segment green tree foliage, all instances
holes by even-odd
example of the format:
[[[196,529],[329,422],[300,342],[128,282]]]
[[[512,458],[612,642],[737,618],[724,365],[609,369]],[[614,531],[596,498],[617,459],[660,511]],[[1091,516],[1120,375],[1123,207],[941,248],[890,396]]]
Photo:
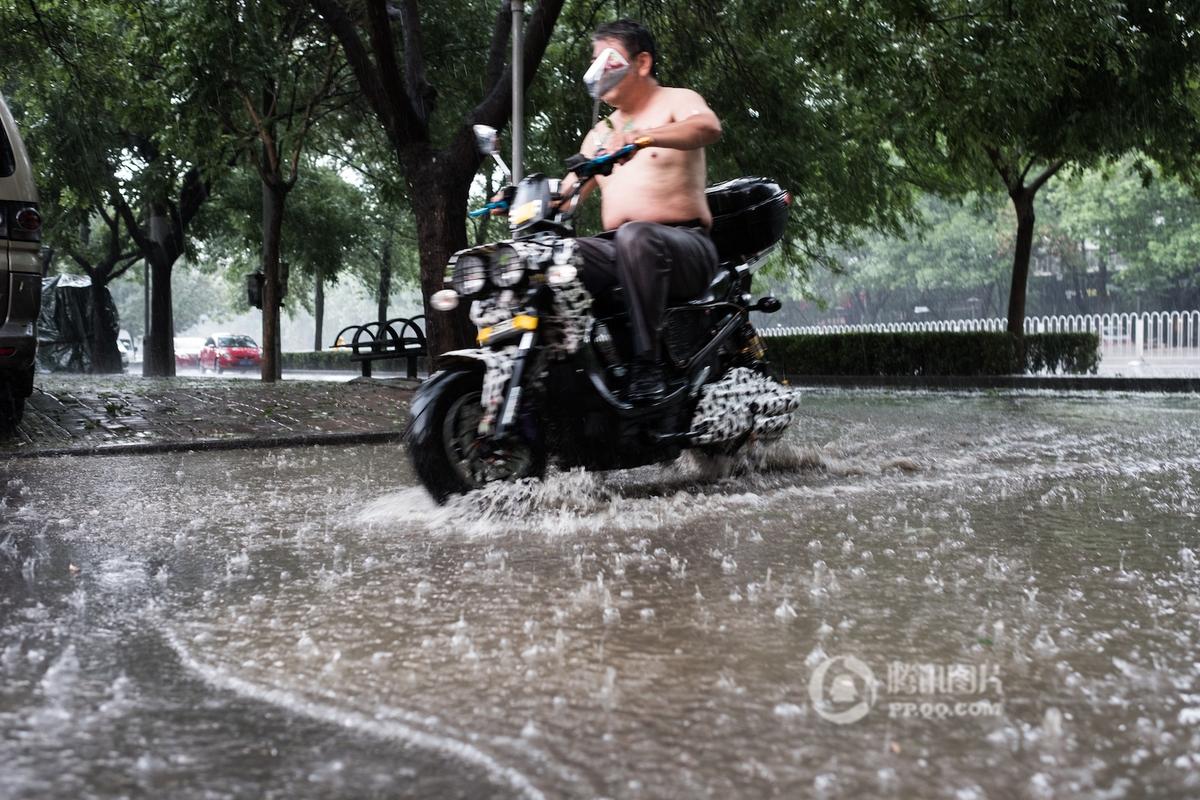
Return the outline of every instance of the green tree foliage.
[[[1060,220],[1059,225],[1073,240],[1095,244],[1097,267],[1105,273],[1113,272],[1117,290],[1127,295],[1140,295],[1165,307],[1196,308],[1200,303],[1200,199],[1183,183],[1164,174],[1158,165],[1131,156],[1110,169],[1087,171],[1055,187],[1046,199]]]
[[[919,219],[904,227],[899,235],[868,233],[857,247],[837,251],[836,268],[826,273],[816,273],[808,287],[808,295],[836,305],[846,323],[871,323],[906,319],[914,306],[929,307],[929,318],[943,318],[961,315],[997,316],[1004,310],[998,289],[1006,273],[1006,233],[1012,217],[995,196],[969,197],[964,201],[952,201],[925,194],[916,204]],[[974,297],[974,303],[965,302],[967,297]]]
[[[190,82],[189,104],[205,108],[205,116],[217,116],[229,144],[254,165],[261,181],[261,262],[263,274],[262,379],[269,382],[280,378],[280,310],[282,303],[281,243],[288,199],[297,182],[302,157],[321,118],[344,109],[351,101],[351,93],[339,86],[345,67],[329,34],[314,26],[315,16],[307,6],[273,0],[245,0],[231,7],[207,3],[183,4],[173,19],[175,35],[167,59],[177,73],[194,76],[201,70],[204,79]],[[322,294],[324,278],[316,277],[318,298]]]
[[[847,256],[838,291],[852,291],[864,319],[888,301],[880,293],[934,293],[999,282],[1001,253],[1013,254],[1009,318],[1022,316],[1028,259],[1048,252],[1087,271],[1092,246],[1125,267],[1113,285],[1179,287],[1196,283],[1189,260],[1191,200],[1179,184],[1156,180],[1147,200],[1130,198],[1126,225],[1103,226],[1091,206],[1039,193],[1058,173],[1083,174],[1134,149],[1163,166],[1162,172],[1195,179],[1198,5],[1176,1],[1086,0],[1067,4],[1029,0],[663,0],[629,3],[530,2],[525,37],[529,168],[559,175],[561,159],[578,149],[592,109],[580,82],[595,25],[620,14],[642,19],[658,36],[661,81],[700,90],[724,122],[724,138],[708,150],[711,179],[770,174],[795,193],[789,267]],[[271,251],[261,227],[265,212],[294,180],[295,227],[275,201],[281,256],[293,265],[292,286],[349,267],[387,298],[390,283],[418,260],[423,295],[439,288],[450,253],[497,230],[469,228],[464,210],[489,190],[469,126],[477,121],[504,129],[510,110],[509,3],[504,0],[308,0],[257,0],[236,4],[43,0],[0,0],[0,84],[15,102],[36,153],[53,241],[94,267],[117,254],[110,278],[135,254],[151,262],[156,311],[151,339],[170,345],[170,264],[211,233],[213,253],[245,252],[247,241]],[[227,187],[213,180],[234,167],[256,166],[261,185],[257,200],[243,173]],[[321,208],[321,192],[360,219],[359,230],[341,229],[341,212]],[[329,163],[361,172],[361,186],[341,186]],[[465,329],[434,327],[434,347],[445,348]],[[1096,208],[1130,176],[1097,187]],[[920,199],[917,192],[968,199],[964,204]],[[218,210],[202,214],[211,194],[227,194]],[[1041,197],[1042,226],[1034,232],[1034,196]],[[1003,189],[1010,207],[1004,212],[990,200]],[[168,371],[169,349],[148,361]],[[302,173],[317,167],[310,193]],[[902,232],[904,244],[883,237]]]
[[[283,219],[281,233],[281,260],[288,264],[288,290],[284,305],[292,310],[302,307],[312,310],[312,291],[318,278],[326,282],[336,281],[349,270],[356,268],[372,228],[366,222],[369,199],[361,188],[347,181],[331,166],[308,160],[298,172],[297,182],[289,197],[288,212]],[[263,230],[261,224],[261,180],[256,169],[244,166],[232,173],[221,194],[206,211],[206,221],[213,232],[206,244],[203,260],[208,268],[220,270],[239,294],[244,295],[245,275],[260,268]]]
[[[426,298],[441,287],[445,265],[453,252],[466,246],[466,209],[469,192],[481,159],[475,148],[472,124],[504,125],[511,107],[511,67],[507,66],[509,29],[508,2],[497,8],[480,0],[440,4],[423,12],[416,0],[348,2],[313,0],[311,4],[337,38],[369,108],[385,136],[409,190],[418,235],[422,290]],[[541,0],[528,20],[522,59],[528,84],[535,78],[565,0]],[[451,349],[469,337],[465,309],[448,321],[445,314],[429,317],[429,339],[435,353]]]
[[[132,251],[149,263],[152,280],[149,346],[143,363],[146,375],[174,375],[171,268],[192,246],[193,222],[209,194],[219,158],[217,149],[199,148],[187,129],[201,125],[194,108],[185,115],[187,88],[165,81],[163,54],[176,4],[103,2],[75,3],[62,0],[29,0],[0,6],[0,48],[5,53],[3,78],[27,112],[21,122],[29,129],[40,183],[52,214],[56,214],[47,237],[108,213],[120,220],[121,252]]]
[[[1063,166],[1091,167],[1138,148],[1180,170],[1191,170],[1198,131],[1195,86],[1200,49],[1194,33],[1200,21],[1200,5],[1167,0],[1152,2],[1100,0],[1054,3],[1037,0],[883,0],[813,0],[811,18],[825,40],[813,55],[833,66],[891,118],[880,133],[892,142],[906,178],[930,190],[953,193],[1002,187],[1012,202],[1017,221],[1008,315],[1010,331],[1020,332],[1024,315],[1025,287],[1034,235],[1034,197]]]
[[[1110,167],[1071,172],[1044,190],[1032,257],[1041,274],[1030,282],[1030,313],[1088,313],[1156,308],[1195,308],[1200,302],[1200,201],[1181,181],[1164,174],[1158,165],[1133,155]],[[1004,315],[1003,296],[1013,243],[1013,211],[992,195],[959,203],[927,195],[919,199],[920,222],[905,229],[899,237],[868,233],[860,246],[839,253],[840,269],[815,275],[808,294],[834,307],[832,312],[849,322],[875,322],[909,318],[914,305],[928,306],[934,318]]]

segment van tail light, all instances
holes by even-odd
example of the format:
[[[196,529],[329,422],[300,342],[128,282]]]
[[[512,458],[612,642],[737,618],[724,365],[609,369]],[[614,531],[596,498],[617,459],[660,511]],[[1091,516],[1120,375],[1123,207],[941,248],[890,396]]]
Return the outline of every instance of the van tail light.
[[[26,233],[35,234],[40,232],[42,225],[42,221],[39,212],[35,207],[28,206],[18,210],[14,216],[15,227]]]
[[[0,205],[0,238],[6,238],[17,241],[40,242],[43,221],[36,205],[18,202]]]

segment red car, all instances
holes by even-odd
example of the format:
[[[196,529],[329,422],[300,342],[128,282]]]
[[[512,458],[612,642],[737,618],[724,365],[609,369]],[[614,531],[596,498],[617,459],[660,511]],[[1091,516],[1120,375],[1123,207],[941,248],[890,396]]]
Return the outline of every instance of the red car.
[[[230,369],[259,369],[261,362],[261,350],[251,337],[237,334],[219,333],[207,338],[199,356],[199,365],[202,372],[210,370],[218,374]]]
[[[197,337],[175,337],[174,342],[176,368],[196,368],[198,364],[199,353],[204,339]]]

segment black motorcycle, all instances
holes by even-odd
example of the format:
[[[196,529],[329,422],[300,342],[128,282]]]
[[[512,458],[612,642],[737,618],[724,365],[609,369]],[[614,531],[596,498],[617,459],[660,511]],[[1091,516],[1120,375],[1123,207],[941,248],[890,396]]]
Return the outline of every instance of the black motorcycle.
[[[593,298],[583,286],[572,221],[574,201],[585,183],[631,154],[640,145],[632,144],[595,158],[573,157],[566,166],[580,179],[566,198],[559,193],[559,180],[533,173],[472,216],[507,207],[512,239],[461,250],[450,259],[446,287],[430,299],[435,310],[450,311],[469,299],[479,347],[442,354],[438,370],[415,392],[405,440],[416,474],[438,502],[492,482],[542,476],[548,463],[601,471],[674,460],[685,447],[728,456],[750,441],[769,441],[782,436],[798,403],[795,393],[771,378],[762,342],[749,318],[749,311],[775,312],[781,303],[770,295],[752,303],[750,289],[752,274],[783,236],[791,196],[772,180],[741,177],[706,190],[714,221],[710,234],[720,256],[720,268],[704,296],[668,306],[663,319],[662,336],[667,393],[651,405],[634,405],[624,400],[633,356],[627,316],[620,297]],[[481,147],[495,155],[495,131],[480,128]]]

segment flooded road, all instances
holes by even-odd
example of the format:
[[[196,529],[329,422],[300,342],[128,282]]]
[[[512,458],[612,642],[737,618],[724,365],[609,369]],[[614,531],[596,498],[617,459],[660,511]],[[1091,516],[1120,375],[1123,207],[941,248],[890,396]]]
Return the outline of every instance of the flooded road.
[[[543,483],[488,489],[439,509],[425,497],[396,446],[23,461],[0,464],[0,797],[679,797],[912,796],[957,798],[1195,796],[1200,790],[1200,403],[1188,397],[909,394],[810,392],[787,441],[731,477],[700,461],[610,474],[557,473]]]

